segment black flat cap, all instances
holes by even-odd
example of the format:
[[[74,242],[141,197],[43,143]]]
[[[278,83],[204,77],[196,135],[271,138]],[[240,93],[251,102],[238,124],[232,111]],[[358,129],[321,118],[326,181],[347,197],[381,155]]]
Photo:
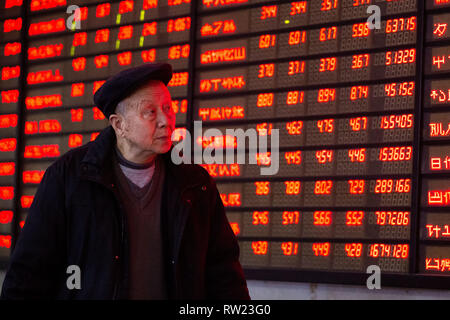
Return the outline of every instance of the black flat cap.
[[[94,102],[107,118],[114,113],[116,107],[119,102],[131,94],[148,80],[161,80],[166,86],[172,78],[172,68],[170,64],[164,63],[156,63],[154,64],[146,64],[124,70],[109,78],[107,80],[96,92],[94,96]]]

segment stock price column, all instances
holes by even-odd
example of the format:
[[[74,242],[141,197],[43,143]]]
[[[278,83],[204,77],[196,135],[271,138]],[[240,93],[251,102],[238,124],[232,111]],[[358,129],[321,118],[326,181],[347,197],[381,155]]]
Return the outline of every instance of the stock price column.
[[[435,274],[450,274],[450,145],[450,1],[427,1],[425,48],[423,109],[423,126],[422,139],[423,143],[422,162],[422,189],[420,227],[419,268],[420,272]]]
[[[18,167],[17,159],[18,147],[19,103],[19,97],[23,94],[20,81],[23,76],[23,70],[21,66],[21,62],[23,51],[23,47],[21,41],[21,35],[24,27],[23,23],[22,10],[23,6],[22,1],[2,0],[0,3],[0,67],[1,71],[0,90],[1,97],[0,106],[0,263],[6,262],[9,256],[12,243],[12,236],[14,232],[13,218],[16,214],[15,205],[16,196],[17,196],[16,182]]]
[[[382,16],[379,29],[369,29],[366,10],[371,1],[337,0],[299,1],[228,1],[201,0],[198,9],[196,64],[198,70],[195,84],[194,119],[203,121],[204,136],[195,142],[206,148],[221,147],[235,149],[238,143],[234,137],[224,134],[227,128],[257,131],[258,137],[270,137],[273,129],[279,129],[279,172],[271,176],[261,176],[260,169],[273,164],[271,151],[261,153],[256,149],[257,143],[247,141],[246,164],[203,164],[216,181],[231,225],[240,242],[241,262],[246,269],[260,269],[365,272],[368,265],[376,264],[386,273],[408,273],[409,269],[414,118],[416,78],[417,1],[377,1]],[[221,133],[205,132],[210,127],[219,128]],[[249,164],[249,157],[254,157],[255,164]]]
[[[188,71],[190,52],[191,5],[190,0],[132,0],[103,2],[78,0],[69,2],[73,5],[78,5],[80,9],[79,22],[75,18],[76,12],[66,13],[67,6],[66,1],[34,1],[29,4],[28,11],[29,23],[27,27],[28,53],[27,57],[28,71],[26,78],[27,89],[25,102],[24,145],[24,166],[22,174],[21,204],[23,224],[37,188],[47,167],[58,157],[70,150],[94,140],[102,129],[108,125],[108,121],[93,103],[93,95],[108,77],[130,67],[155,62],[170,62],[174,70],[173,77],[168,86],[173,101],[171,106],[176,114],[177,133],[182,134],[186,123],[188,87],[189,76]]]

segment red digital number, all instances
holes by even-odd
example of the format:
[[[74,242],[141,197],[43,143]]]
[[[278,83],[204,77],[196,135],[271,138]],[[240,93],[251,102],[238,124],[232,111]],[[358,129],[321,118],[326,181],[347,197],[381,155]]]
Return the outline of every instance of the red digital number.
[[[282,216],[282,225],[286,225],[297,224],[299,223],[300,214],[299,211],[283,211]]]
[[[313,243],[312,245],[312,249],[314,253],[315,256],[329,256],[330,252],[330,243],[326,242],[327,243]]]
[[[362,251],[363,246],[362,243],[346,243],[345,246],[345,250],[348,257],[361,257]]]
[[[364,193],[365,181],[363,180],[350,180],[348,181],[349,185],[349,190],[350,194],[362,194]]]
[[[285,193],[289,195],[297,195],[300,193],[301,185],[300,181],[285,181]]]
[[[351,226],[358,226],[362,225],[362,221],[364,217],[364,212],[362,211],[347,211],[346,214],[346,225]]]

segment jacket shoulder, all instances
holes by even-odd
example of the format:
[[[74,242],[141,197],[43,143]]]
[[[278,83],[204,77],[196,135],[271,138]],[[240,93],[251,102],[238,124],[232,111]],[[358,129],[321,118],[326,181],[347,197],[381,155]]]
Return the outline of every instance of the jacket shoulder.
[[[69,172],[76,167],[80,167],[82,161],[89,147],[92,142],[86,144],[75,148],[70,150],[59,157],[47,168],[47,171],[51,171],[51,172],[63,174],[65,172]]]

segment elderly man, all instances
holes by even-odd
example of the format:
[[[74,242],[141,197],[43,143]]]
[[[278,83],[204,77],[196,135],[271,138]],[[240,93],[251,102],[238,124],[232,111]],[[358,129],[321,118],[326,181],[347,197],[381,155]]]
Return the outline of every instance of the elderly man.
[[[171,137],[175,123],[175,116],[171,107],[171,97],[166,86],[172,76],[172,67],[167,64],[148,64],[123,71],[107,80],[94,96],[94,101],[109,120],[110,125],[100,133],[96,140],[66,153],[46,170],[13,253],[3,285],[2,298],[11,299],[34,298],[79,299],[250,299],[239,259],[239,247],[227,220],[222,202],[214,182],[204,169],[197,165],[174,165],[171,160]],[[71,270],[80,271],[80,284],[74,287],[70,285]]]

